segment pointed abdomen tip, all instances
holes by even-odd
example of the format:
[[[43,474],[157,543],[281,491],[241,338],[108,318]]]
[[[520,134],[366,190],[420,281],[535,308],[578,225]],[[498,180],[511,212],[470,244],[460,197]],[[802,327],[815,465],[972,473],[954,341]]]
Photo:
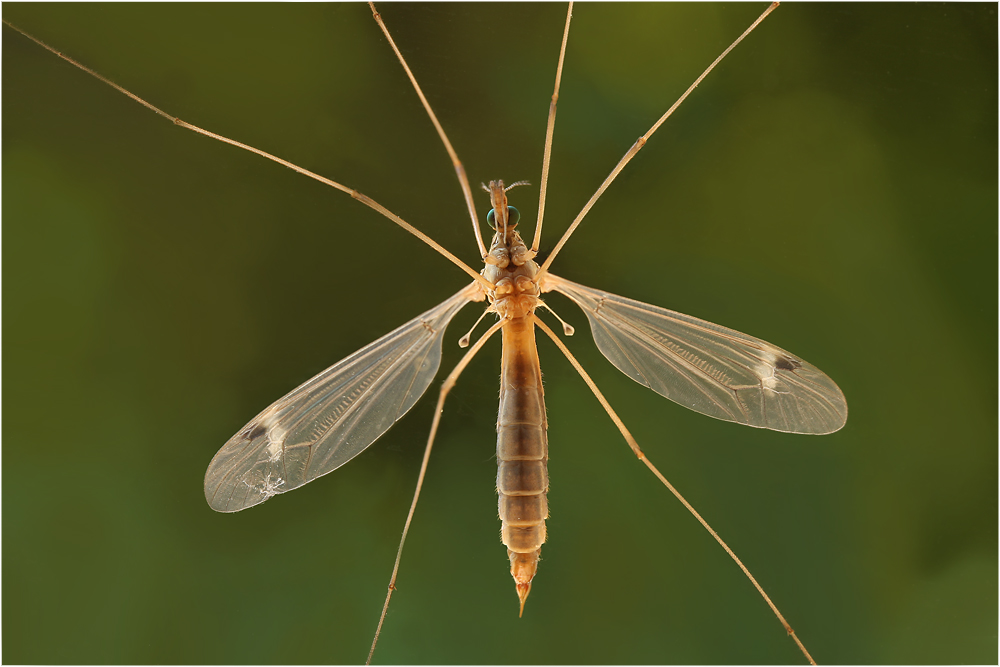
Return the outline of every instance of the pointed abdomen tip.
[[[523,615],[524,604],[530,592],[531,586],[531,582],[526,583],[518,583],[516,586],[517,593],[520,601],[519,618]]]

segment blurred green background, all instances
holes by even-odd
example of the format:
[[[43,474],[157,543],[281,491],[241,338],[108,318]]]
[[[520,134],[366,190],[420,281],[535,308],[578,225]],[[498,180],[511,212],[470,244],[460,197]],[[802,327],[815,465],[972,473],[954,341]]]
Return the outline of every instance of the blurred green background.
[[[549,302],[579,329],[570,342],[651,458],[742,557],[820,663],[994,663],[997,659],[997,5],[804,5],[782,6],[701,85],[598,203],[553,268],[570,279],[738,328],[803,356],[837,380],[851,405],[847,426],[832,437],[795,436],[740,427],[688,412],[631,382],[597,352],[581,313],[559,295]],[[3,36],[3,658],[6,663],[335,663],[364,661],[377,621],[431,418],[433,395],[349,466],[309,486],[237,515],[215,514],[204,502],[201,477],[215,451],[258,411],[307,378],[453,293],[467,278],[416,240],[349,197],[260,158],[178,128],[4,27]],[[521,620],[496,517],[494,446],[499,340],[470,366],[448,405],[376,660],[383,663],[800,663],[802,657],[750,584],[713,540],[634,458],[586,388],[549,342],[540,341],[550,421],[551,520],[540,572]],[[384,38],[364,5],[3,5],[4,17],[184,120],[259,147],[365,192],[474,264],[476,252],[450,162]],[[765,5],[584,5],[575,9],[558,115],[544,246],[550,247],[618,159]],[[563,5],[386,5],[380,9],[476,184],[494,178],[533,181],[510,194],[532,230],[546,116],[565,11]],[[471,306],[456,319],[445,341],[444,369],[461,357],[455,342],[479,313]]]

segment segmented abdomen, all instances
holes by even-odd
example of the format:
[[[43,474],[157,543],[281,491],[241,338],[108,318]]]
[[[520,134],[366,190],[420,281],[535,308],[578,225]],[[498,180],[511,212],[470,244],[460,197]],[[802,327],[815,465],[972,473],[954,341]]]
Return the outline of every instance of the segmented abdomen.
[[[546,537],[545,520],[548,514],[546,495],[548,486],[546,420],[541,373],[535,341],[534,326],[530,318],[514,318],[505,323],[502,330],[503,345],[497,449],[498,467],[497,486],[499,494],[499,512],[502,523],[502,541],[508,548],[512,575],[515,581],[522,609],[536,571],[541,547]]]

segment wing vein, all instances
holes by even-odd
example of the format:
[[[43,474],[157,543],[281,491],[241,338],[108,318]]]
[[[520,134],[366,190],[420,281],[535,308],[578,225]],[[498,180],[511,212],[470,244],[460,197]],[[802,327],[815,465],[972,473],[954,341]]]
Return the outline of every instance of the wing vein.
[[[234,512],[264,501],[272,496],[292,490],[339,467],[366,449],[413,406],[430,384],[440,364],[443,335],[450,320],[469,301],[482,299],[482,290],[473,282],[434,308],[413,319],[312,378],[261,412],[222,447],[210,463],[205,480],[206,499],[216,511]]]
[[[785,351],[764,341],[706,321],[581,285],[548,273],[543,286],[544,291],[558,291],[574,301],[587,315],[596,344],[608,360],[625,374],[663,396],[688,408],[719,419],[786,432],[821,434],[839,430],[847,419],[847,404],[838,386],[820,370]]]

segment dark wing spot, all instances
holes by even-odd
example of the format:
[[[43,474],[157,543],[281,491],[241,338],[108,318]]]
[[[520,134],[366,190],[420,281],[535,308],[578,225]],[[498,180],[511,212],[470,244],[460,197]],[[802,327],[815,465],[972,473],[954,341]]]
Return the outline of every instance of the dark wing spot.
[[[251,441],[257,438],[266,432],[266,428],[259,424],[254,424],[253,428],[249,428],[241,435],[245,440],[249,440]]]
[[[794,359],[787,357],[778,357],[775,363],[775,367],[780,370],[793,371],[801,367],[801,363]]]

